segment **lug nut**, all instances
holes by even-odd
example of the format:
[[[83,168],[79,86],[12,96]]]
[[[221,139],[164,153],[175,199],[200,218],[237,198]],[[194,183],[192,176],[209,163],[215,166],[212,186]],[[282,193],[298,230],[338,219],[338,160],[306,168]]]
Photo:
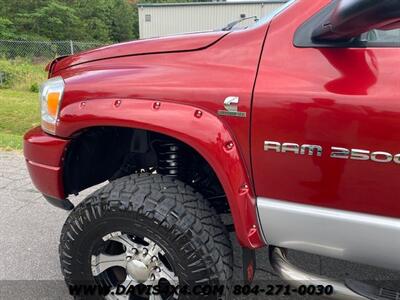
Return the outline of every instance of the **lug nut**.
[[[152,262],[155,262],[159,259],[155,256],[153,256],[151,259]]]
[[[144,248],[142,252],[145,257],[148,253],[148,249],[146,248]]]
[[[155,275],[153,273],[150,278],[151,281],[154,281],[155,279]]]
[[[157,272],[161,272],[161,269],[159,267],[155,267],[155,271]]]
[[[127,256],[126,259],[128,261],[130,261],[132,258],[132,256]]]
[[[132,253],[136,254],[134,255],[138,254],[138,249],[134,248],[131,249]]]

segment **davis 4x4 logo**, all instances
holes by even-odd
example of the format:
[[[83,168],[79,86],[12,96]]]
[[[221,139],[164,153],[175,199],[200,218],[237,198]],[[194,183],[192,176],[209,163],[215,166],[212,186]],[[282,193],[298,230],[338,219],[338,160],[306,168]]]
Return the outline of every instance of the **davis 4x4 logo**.
[[[384,163],[388,163],[392,162],[400,164],[400,154],[394,155],[390,153],[381,151],[372,152],[367,150],[355,149],[350,149],[339,147],[331,147],[329,154],[331,158],[341,159],[362,160],[366,161],[370,160],[375,162]],[[322,146],[316,145],[305,144],[301,145],[293,143],[282,143],[271,141],[264,141],[264,151],[273,151],[283,153],[292,153],[300,155],[305,155],[322,157],[324,151]]]

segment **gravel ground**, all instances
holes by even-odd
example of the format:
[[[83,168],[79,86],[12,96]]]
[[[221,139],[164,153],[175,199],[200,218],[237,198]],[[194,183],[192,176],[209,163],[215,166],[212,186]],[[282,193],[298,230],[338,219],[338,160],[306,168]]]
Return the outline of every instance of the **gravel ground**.
[[[20,153],[10,152],[0,152],[0,293],[0,299],[71,299],[63,283],[58,258],[58,247],[60,230],[69,213],[49,205],[35,189],[31,182],[25,166],[24,158]],[[291,251],[290,256],[294,264],[309,271],[339,279],[349,277],[359,280],[368,280],[381,281],[390,287],[400,286],[400,273],[392,272],[367,266],[363,266],[342,261]],[[263,249],[257,252],[257,267],[256,281],[261,285],[282,283],[274,274],[268,263],[267,251]],[[241,267],[241,251],[232,234],[232,239],[235,245],[235,276],[238,281],[242,272]],[[85,191],[77,197],[71,198],[72,202],[76,204],[92,191]],[[266,298],[260,296],[256,299]],[[292,299],[300,297],[291,296]]]

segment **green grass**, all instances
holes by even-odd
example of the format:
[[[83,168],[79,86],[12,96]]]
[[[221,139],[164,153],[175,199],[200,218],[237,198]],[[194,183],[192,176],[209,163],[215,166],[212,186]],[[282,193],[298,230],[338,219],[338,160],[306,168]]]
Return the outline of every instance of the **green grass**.
[[[0,72],[6,75],[6,79],[0,87],[0,149],[5,150],[18,150],[22,149],[22,138],[24,133],[33,126],[37,126],[40,122],[38,93],[30,90],[37,90],[39,85],[46,79],[46,73],[42,64],[34,64],[25,59],[20,59],[8,60],[0,57]]]
[[[4,88],[10,88],[16,90],[20,90],[29,91],[33,87],[37,88],[38,85],[43,82],[46,78],[46,73],[42,64],[34,64],[27,60],[23,59],[8,60],[0,57],[0,72],[6,75],[5,81],[1,87]]]
[[[40,121],[39,105],[38,94],[27,91],[20,91],[8,89],[0,89],[0,149],[5,150],[18,150],[22,149],[22,139],[23,135],[28,129],[38,125]]]

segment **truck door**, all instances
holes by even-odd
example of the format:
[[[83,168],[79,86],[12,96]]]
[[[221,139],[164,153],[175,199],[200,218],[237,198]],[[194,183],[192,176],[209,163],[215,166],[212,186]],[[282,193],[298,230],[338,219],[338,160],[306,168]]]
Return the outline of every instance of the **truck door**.
[[[294,38],[298,27],[332,1],[322,0],[309,1],[299,0],[272,21],[264,47],[253,97],[251,139],[252,164],[260,223],[267,244],[363,263],[400,270],[398,251],[400,247],[400,74],[400,32],[396,30],[370,32],[361,38],[365,39],[364,47],[319,48],[294,46]]]
[[[400,75],[400,30],[371,31],[362,38],[366,41],[365,47],[339,48],[296,47],[293,43],[296,30],[309,18],[320,10],[327,1],[298,1],[273,20],[267,36],[261,61],[253,99],[251,144],[252,152],[252,162],[256,193],[259,198],[272,199],[292,203],[388,217],[400,218],[400,183]]]

